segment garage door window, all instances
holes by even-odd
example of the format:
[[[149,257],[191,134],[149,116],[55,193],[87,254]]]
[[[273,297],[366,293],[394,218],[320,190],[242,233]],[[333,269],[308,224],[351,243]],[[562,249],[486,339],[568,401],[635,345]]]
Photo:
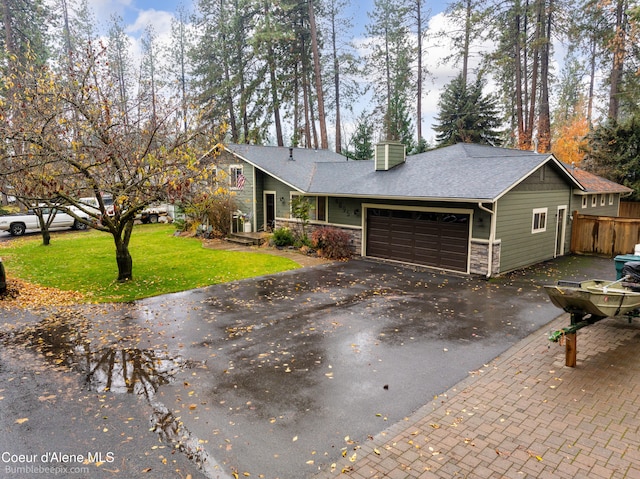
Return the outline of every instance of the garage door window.
[[[548,209],[546,208],[533,209],[533,214],[532,233],[538,233],[546,231],[547,215]]]

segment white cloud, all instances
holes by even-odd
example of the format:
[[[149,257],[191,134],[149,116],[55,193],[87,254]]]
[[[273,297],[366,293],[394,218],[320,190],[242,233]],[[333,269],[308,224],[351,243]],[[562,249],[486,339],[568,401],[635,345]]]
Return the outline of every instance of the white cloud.
[[[129,33],[135,35],[143,34],[145,30],[148,26],[152,26],[155,33],[158,37],[171,34],[171,22],[174,17],[174,15],[170,12],[152,9],[139,11],[136,20],[131,24],[127,25],[126,30]]]

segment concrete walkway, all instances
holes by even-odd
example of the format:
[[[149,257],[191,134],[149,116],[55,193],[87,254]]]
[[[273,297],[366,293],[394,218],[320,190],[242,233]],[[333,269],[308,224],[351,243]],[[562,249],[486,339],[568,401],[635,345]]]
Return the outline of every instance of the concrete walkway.
[[[640,356],[637,351],[640,340],[640,320],[607,319],[579,331],[577,336],[578,362],[576,369],[565,367],[565,347],[546,340],[549,330],[568,326],[570,317],[565,313],[543,330],[525,339],[442,395],[434,398],[414,414],[379,434],[369,442],[347,450],[343,459],[316,478],[350,477],[354,479],[375,478],[408,479],[461,478],[640,478]]]

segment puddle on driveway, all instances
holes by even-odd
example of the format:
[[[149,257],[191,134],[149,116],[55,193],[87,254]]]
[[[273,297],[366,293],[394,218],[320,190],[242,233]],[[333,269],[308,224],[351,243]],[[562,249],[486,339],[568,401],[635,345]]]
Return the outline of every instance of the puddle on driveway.
[[[162,440],[170,444],[197,464],[205,473],[212,477],[220,471],[216,461],[199,444],[199,439],[191,434],[171,411],[155,397],[160,386],[174,382],[178,373],[185,369],[204,367],[202,363],[185,360],[181,355],[175,355],[166,350],[156,349],[143,349],[114,345],[106,347],[94,348],[90,339],[90,328],[88,320],[80,314],[65,313],[51,316],[34,325],[0,336],[3,344],[24,347],[36,350],[52,365],[66,367],[84,375],[86,387],[98,393],[133,394],[144,397],[152,409],[150,420],[152,430],[158,434]]]

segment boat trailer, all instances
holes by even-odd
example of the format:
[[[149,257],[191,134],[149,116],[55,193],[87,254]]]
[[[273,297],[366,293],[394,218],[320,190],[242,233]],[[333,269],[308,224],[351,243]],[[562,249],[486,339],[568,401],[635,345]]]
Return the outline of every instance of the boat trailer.
[[[626,316],[630,324],[635,317],[640,317],[640,308],[624,311],[618,308],[613,315],[607,316],[598,315],[584,310],[580,305],[573,305],[569,300],[569,304],[564,305],[563,309],[570,314],[570,326],[551,332],[548,338],[550,342],[565,343],[565,365],[568,367],[576,367],[577,361],[577,331],[608,317],[615,317]],[[630,279],[628,276],[624,276],[620,279],[612,282],[602,288],[606,294],[608,288]],[[567,281],[559,281],[557,286],[573,286],[575,283]]]

